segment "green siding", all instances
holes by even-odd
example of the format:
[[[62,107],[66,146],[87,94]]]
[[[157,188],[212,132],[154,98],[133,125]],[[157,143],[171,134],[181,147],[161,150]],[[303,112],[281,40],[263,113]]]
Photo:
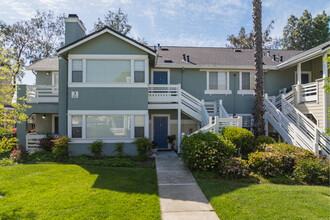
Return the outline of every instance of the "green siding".
[[[147,52],[144,51],[118,38],[108,33],[105,33],[89,41],[70,50],[69,54],[120,54],[141,55],[147,55]]]
[[[323,72],[322,60],[324,59],[321,57],[319,57],[312,60],[312,81],[316,81],[315,80],[323,77],[322,75],[323,74],[322,70]],[[321,73],[322,71],[322,74]]]
[[[67,99],[68,89],[67,85],[68,79],[68,63],[65,59],[60,59],[59,62],[59,101],[58,105],[59,109],[58,114],[59,112],[59,135],[67,135]]]
[[[65,45],[69,44],[85,36],[85,32],[83,31],[78,23],[72,22],[65,22]]]
[[[35,122],[36,124],[36,132],[42,134],[52,133],[52,114],[45,114],[46,118],[43,119],[42,116],[44,114],[36,114]]]
[[[68,109],[71,110],[148,110],[148,88],[69,88],[68,99]],[[78,91],[79,95],[78,99],[71,98],[71,91]]]
[[[157,109],[152,109],[148,111],[149,115],[149,119],[151,120],[151,115],[154,114],[165,114],[170,115],[170,119],[173,120],[179,119],[178,118],[178,111],[175,109],[159,109],[155,110]],[[182,113],[181,114],[181,119],[193,119],[188,116]]]
[[[45,71],[38,71],[36,77],[36,85],[52,85],[52,73],[48,71],[47,72]],[[47,75],[47,73],[48,72],[51,74]]]
[[[85,144],[81,143],[77,144],[75,143],[71,143],[70,142],[69,147],[70,156],[75,156],[84,154],[85,155],[90,155],[92,156],[91,152],[88,150],[88,146],[91,144]],[[131,156],[135,156],[137,155],[136,146],[135,144],[127,143],[125,143],[124,146],[124,153],[127,155]],[[115,148],[113,143],[104,143],[104,146],[102,150],[106,157],[107,156],[115,156],[114,150]]]

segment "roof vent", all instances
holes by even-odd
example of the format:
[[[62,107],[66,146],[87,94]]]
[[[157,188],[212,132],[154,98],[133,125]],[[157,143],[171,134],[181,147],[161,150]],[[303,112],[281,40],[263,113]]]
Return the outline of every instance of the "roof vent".
[[[240,49],[234,49],[234,52],[242,52],[242,50]]]
[[[154,49],[156,52],[157,48],[156,45],[154,45]]]
[[[162,51],[169,51],[169,49],[167,48],[161,48]]]
[[[173,63],[173,61],[171,60],[164,60],[165,63]]]
[[[161,49],[161,47],[159,43],[158,44],[158,49]]]
[[[267,51],[267,57],[270,57],[270,51]]]
[[[182,61],[185,62],[186,60],[186,55],[184,53],[183,56]]]
[[[276,61],[276,55],[273,55],[273,61]]]
[[[283,56],[280,56],[280,62],[283,62]]]
[[[190,57],[191,56],[187,55],[187,60],[188,64],[190,61]]]

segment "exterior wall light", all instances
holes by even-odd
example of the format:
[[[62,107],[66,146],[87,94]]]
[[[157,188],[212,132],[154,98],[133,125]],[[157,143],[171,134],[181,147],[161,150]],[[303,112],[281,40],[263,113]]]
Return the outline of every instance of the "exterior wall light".
[[[43,116],[42,114],[42,119],[45,119],[46,117],[45,113]]]

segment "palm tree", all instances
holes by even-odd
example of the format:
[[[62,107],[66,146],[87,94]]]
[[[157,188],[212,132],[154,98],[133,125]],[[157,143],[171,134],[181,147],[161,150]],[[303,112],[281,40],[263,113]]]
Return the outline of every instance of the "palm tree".
[[[265,135],[264,126],[264,121],[263,117],[264,113],[264,103],[263,105],[264,100],[263,79],[264,78],[263,71],[263,60],[262,37],[262,26],[261,22],[262,6],[261,0],[253,0],[253,28],[254,34],[253,32],[254,42],[254,53],[255,67],[256,75],[255,73],[254,101],[254,105],[253,114],[254,120],[253,127],[255,138],[261,135]]]

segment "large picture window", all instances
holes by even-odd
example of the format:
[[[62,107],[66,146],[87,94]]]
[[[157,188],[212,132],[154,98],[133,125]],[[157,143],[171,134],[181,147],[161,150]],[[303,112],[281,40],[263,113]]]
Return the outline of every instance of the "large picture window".
[[[86,75],[87,76],[86,81],[89,83],[127,83],[131,82],[131,61],[129,60],[87,60],[86,69],[87,72]]]
[[[127,115],[89,115],[91,116],[86,116],[86,137],[89,138],[130,138],[131,134],[131,125],[130,120],[131,116]]]

